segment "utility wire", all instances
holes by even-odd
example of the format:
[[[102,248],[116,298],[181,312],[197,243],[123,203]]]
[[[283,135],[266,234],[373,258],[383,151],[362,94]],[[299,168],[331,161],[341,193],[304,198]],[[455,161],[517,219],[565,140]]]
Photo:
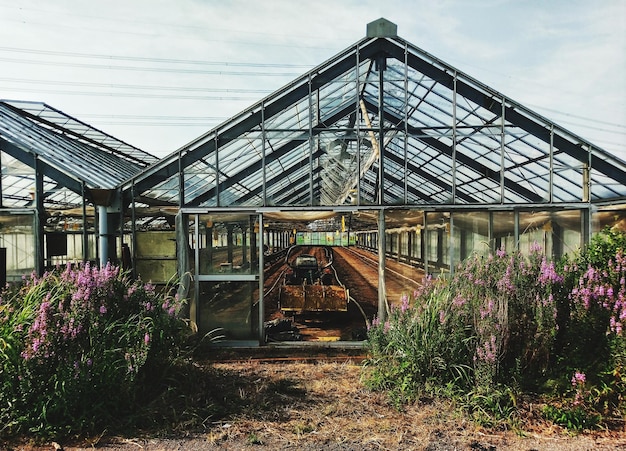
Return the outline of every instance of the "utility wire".
[[[166,94],[146,93],[114,92],[116,93],[107,92],[87,91],[59,90],[57,89],[38,89],[20,88],[20,91],[25,92],[44,93],[70,95],[92,96],[105,97],[120,97],[143,98],[173,99],[176,100],[199,100],[232,101],[256,101],[260,99],[258,97],[242,96],[213,96],[191,95],[178,95],[174,94],[170,95]]]
[[[604,125],[626,129],[626,125],[624,124],[612,123],[591,118],[564,112],[561,110],[552,109],[542,106],[538,105],[526,104],[526,106],[530,107],[537,110],[542,110],[557,114],[564,116],[585,120],[585,121],[598,123]]]
[[[249,76],[278,76],[295,77],[302,74],[291,72],[257,72],[212,70],[192,69],[157,67],[148,67],[100,64],[76,63],[64,62],[40,61],[11,58],[0,58],[0,61],[22,64],[68,67],[74,67],[94,69],[119,70],[128,71],[139,71],[175,73],[201,74],[218,75]]]
[[[0,77],[0,81],[5,81],[17,83],[32,84],[57,85],[62,86],[74,86],[104,88],[126,89],[149,90],[183,91],[188,92],[209,92],[232,93],[259,93],[264,94],[271,93],[271,90],[263,89],[221,88],[191,87],[155,85],[135,84],[94,83],[90,82],[58,81],[60,80],[35,80]]]
[[[194,65],[219,66],[246,67],[271,68],[310,68],[312,65],[296,64],[239,62],[195,60],[189,60],[166,58],[142,57],[133,56],[113,55],[82,53],[68,52],[7,47],[0,46],[0,51],[21,53],[43,55],[66,56],[70,57],[96,59],[115,61],[157,62],[160,63],[177,64]]]

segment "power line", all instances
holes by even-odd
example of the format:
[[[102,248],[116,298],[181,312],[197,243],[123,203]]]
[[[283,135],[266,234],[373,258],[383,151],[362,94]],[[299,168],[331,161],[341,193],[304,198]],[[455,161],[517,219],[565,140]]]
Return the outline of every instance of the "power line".
[[[113,65],[97,64],[77,63],[63,62],[41,61],[27,60],[11,58],[0,58],[0,61],[23,64],[69,67],[76,67],[94,69],[121,70],[126,71],[141,71],[156,72],[179,73],[195,74],[218,75],[247,76],[272,76],[295,77],[302,74],[290,72],[256,72],[226,71],[221,71],[194,69],[178,69],[162,67],[145,67],[133,66]]]
[[[184,91],[189,92],[211,92],[234,93],[257,93],[266,94],[272,92],[266,89],[218,88],[192,87],[154,85],[132,84],[97,83],[89,82],[76,82],[53,80],[40,80],[0,77],[0,81],[4,81],[28,84],[43,84],[48,85],[73,86],[125,89],[150,90]]]
[[[151,62],[174,64],[217,66],[249,67],[270,68],[310,68],[312,65],[296,64],[268,63],[235,62],[221,61],[189,60],[166,58],[143,57],[99,54],[68,52],[43,50],[8,47],[0,47],[1,51],[43,55],[64,56],[79,58],[100,59],[124,61]]]
[[[598,123],[604,125],[620,128],[626,129],[626,125],[616,123],[612,123],[591,118],[573,114],[563,112],[562,110],[551,109],[539,105],[525,104],[529,107],[546,111],[564,116],[585,120],[585,121]]]
[[[96,114],[85,113],[80,115],[81,117],[96,118],[112,119],[119,118],[142,119],[147,119],[154,120],[152,119],[175,120],[195,120],[199,121],[214,120],[223,120],[228,118],[225,116],[183,116],[161,115],[142,115],[120,114]]]
[[[164,27],[187,30],[195,34],[201,31],[206,31],[206,25],[198,26],[168,22],[162,22],[130,19],[118,16],[108,17],[101,15],[91,15],[71,13],[64,11],[37,9],[4,5],[0,5],[0,8],[15,9],[45,14],[47,19],[50,14],[62,15],[63,20],[52,23],[48,20],[42,21],[35,20],[29,15],[28,20],[12,18],[10,15],[2,20],[16,22],[29,26],[61,27],[67,28],[96,30],[108,33],[121,33],[142,36],[154,36],[154,32],[137,30],[136,24],[154,26],[160,29]],[[316,50],[333,50],[333,47],[322,47],[302,44],[302,37],[313,41],[320,36],[299,36],[300,40],[296,44],[268,42],[267,39],[250,41],[229,39],[208,39],[214,41],[260,47],[277,47],[300,48]],[[116,28],[112,29],[106,25],[102,28],[87,27],[74,24],[67,20],[68,15],[80,18],[96,19],[96,21],[113,21]],[[211,28],[213,32],[219,32],[221,37],[224,33],[235,32],[239,35],[245,34],[250,35],[258,35],[263,37],[272,36],[283,38],[292,37],[292,35],[278,33],[256,32],[248,29],[242,30]],[[121,22],[125,22],[133,27],[132,31],[118,27]]]
[[[149,98],[183,100],[200,100],[223,101],[255,101],[260,99],[258,97],[240,96],[213,96],[191,95],[175,95],[148,93],[141,93],[117,92],[113,93],[109,92],[83,91],[60,90],[52,89],[35,89],[21,88],[20,91],[25,92],[56,94],[72,95],[116,97]]]

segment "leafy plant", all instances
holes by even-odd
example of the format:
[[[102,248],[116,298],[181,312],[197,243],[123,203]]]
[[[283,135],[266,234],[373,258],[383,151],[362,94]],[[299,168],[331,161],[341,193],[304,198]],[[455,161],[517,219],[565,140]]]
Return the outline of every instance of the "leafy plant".
[[[179,299],[157,292],[154,286],[131,280],[116,267],[108,265],[100,269],[87,264],[76,267],[69,266],[45,274],[39,278],[34,275],[21,287],[4,293],[0,305],[0,422],[3,426],[0,434],[27,433],[42,437],[54,437],[80,431],[93,431],[102,423],[113,422],[121,415],[131,411],[146,379],[155,369],[163,368],[182,342],[186,325],[176,317],[183,303]]]
[[[554,423],[574,431],[580,431],[597,427],[601,420],[601,416],[597,413],[589,412],[584,406],[564,407],[559,407],[551,405],[545,405],[542,409],[543,416]]]
[[[369,346],[372,357],[369,363],[372,369],[365,381],[370,388],[387,390],[399,405],[416,398],[428,386],[427,381],[437,380],[440,385],[453,380],[460,384],[469,380],[468,372],[470,359],[470,352],[465,341],[467,332],[463,321],[452,321],[449,285],[439,281],[430,281],[423,292],[415,293],[413,304],[408,296],[403,296],[400,307],[392,308],[388,319],[383,323],[375,319],[369,331]],[[420,299],[419,305],[415,299]]]
[[[626,411],[626,338],[623,331],[626,318],[626,233],[606,230],[593,238],[588,246],[579,253],[555,264],[547,260],[539,246],[532,246],[528,257],[519,253],[508,254],[501,250],[490,256],[475,255],[458,266],[453,277],[446,280],[429,280],[411,299],[404,297],[400,306],[392,309],[386,322],[375,321],[368,334],[371,357],[368,363],[373,366],[366,381],[370,388],[387,391],[396,404],[414,401],[424,392],[455,397],[478,423],[495,425],[502,421],[511,422],[516,416],[515,394],[521,390],[546,388],[561,401],[544,408],[545,417],[572,429],[594,427],[606,416],[624,415]],[[567,374],[578,374],[578,379],[569,380]]]
[[[483,387],[479,387],[459,397],[462,407],[476,423],[486,427],[496,427],[502,424],[515,424],[517,413],[517,396],[511,388],[504,386],[497,386],[487,390]]]

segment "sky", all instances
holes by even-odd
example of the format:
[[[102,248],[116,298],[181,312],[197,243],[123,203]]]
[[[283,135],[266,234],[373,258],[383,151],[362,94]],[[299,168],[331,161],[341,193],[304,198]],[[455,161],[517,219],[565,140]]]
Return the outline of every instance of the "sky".
[[[163,158],[366,36],[366,24],[383,17],[396,24],[401,38],[605,150],[626,161],[626,0],[318,0],[310,3],[291,0],[252,1],[236,0],[53,0],[0,0],[0,99],[42,101],[125,142]]]

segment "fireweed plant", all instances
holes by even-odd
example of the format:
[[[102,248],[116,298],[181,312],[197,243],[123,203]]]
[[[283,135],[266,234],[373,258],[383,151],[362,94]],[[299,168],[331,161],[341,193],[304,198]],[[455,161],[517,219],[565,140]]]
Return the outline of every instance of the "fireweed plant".
[[[151,373],[158,372],[176,352],[184,337],[185,325],[177,316],[183,303],[178,298],[157,292],[154,286],[131,279],[117,267],[109,265],[100,268],[86,264],[56,270],[24,280],[20,288],[4,291],[0,304],[0,435],[29,434],[45,437],[54,437],[72,433],[94,431],[132,410],[144,382]]]
[[[626,338],[624,328],[626,322],[626,233],[607,229],[595,236],[585,251],[563,260],[562,265],[565,278],[564,291],[567,296],[560,304],[555,365],[562,377],[558,381],[561,388],[567,387],[567,375],[585,374],[585,396],[576,395],[580,402],[573,405],[578,411],[581,404],[605,416],[626,416]]]
[[[498,250],[495,255],[474,256],[461,263],[450,279],[428,279],[418,291],[402,298],[399,306],[392,307],[385,322],[374,320],[367,335],[371,358],[365,380],[371,388],[387,391],[396,403],[411,402],[422,396],[443,395],[459,400],[480,423],[514,419],[517,395],[524,391],[541,391],[566,408],[574,409],[582,419],[569,424],[589,426],[600,415],[626,414],[623,400],[626,395],[626,347],[623,330],[626,326],[626,293],[624,280],[626,276],[626,234],[606,230],[594,237],[583,252],[554,264],[546,259],[540,246],[532,245],[528,256]],[[581,389],[581,374],[585,374],[584,395]],[[556,401],[557,396],[568,398],[568,402]],[[576,380],[573,391],[571,380]]]

